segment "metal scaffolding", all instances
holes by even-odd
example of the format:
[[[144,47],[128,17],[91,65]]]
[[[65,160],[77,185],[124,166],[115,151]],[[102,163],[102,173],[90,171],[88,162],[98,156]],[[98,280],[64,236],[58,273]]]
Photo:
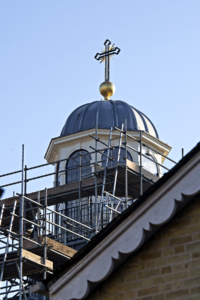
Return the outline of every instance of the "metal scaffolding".
[[[1,270],[0,279],[0,299],[48,299],[37,295],[30,294],[29,286],[34,283],[47,278],[57,268],[74,255],[76,251],[71,248],[75,243],[88,243],[90,239],[130,205],[137,200],[142,193],[158,180],[158,177],[145,170],[142,165],[142,158],[145,157],[160,167],[169,170],[141,151],[143,146],[176,164],[176,162],[154,149],[143,143],[141,130],[139,140],[127,133],[127,122],[120,128],[113,128],[119,132],[119,137],[112,138],[113,127],[110,131],[108,144],[98,138],[98,129],[95,130],[95,136],[89,135],[95,142],[95,147],[89,146],[93,150],[88,154],[95,154],[95,161],[83,165],[80,158],[87,154],[79,153],[79,165],[66,171],[79,169],[79,181],[28,194],[27,185],[29,181],[63,173],[63,170],[41,175],[36,177],[28,178],[28,171],[69,160],[73,158],[68,158],[28,168],[24,164],[24,146],[22,146],[22,169],[18,171],[1,175],[0,178],[14,174],[21,173],[21,180],[0,186],[3,187],[21,184],[21,193],[9,198],[0,201],[0,266]],[[137,153],[139,165],[128,160],[128,148]],[[78,201],[78,206],[59,209],[59,204]],[[82,167],[91,166],[91,173],[82,174]],[[133,141],[139,145],[136,149],[128,144],[128,139]],[[125,154],[123,163],[119,162],[122,148]],[[118,146],[113,145],[113,139],[118,139]],[[98,152],[102,157],[101,161],[96,159]],[[116,148],[116,156],[111,155]],[[99,144],[103,145],[98,149]]]

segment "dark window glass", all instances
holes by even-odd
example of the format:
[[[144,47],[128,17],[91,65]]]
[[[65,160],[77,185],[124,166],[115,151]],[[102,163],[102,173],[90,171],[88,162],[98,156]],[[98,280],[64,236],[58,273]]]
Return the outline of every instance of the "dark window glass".
[[[119,147],[117,147],[112,150],[110,150],[109,157],[111,157],[114,159],[112,160],[108,159],[108,167],[113,167],[117,165],[118,154],[119,150]],[[125,162],[124,157],[125,159],[125,150],[126,149],[122,148],[120,150],[120,156],[119,161],[118,163],[120,164],[124,164]],[[106,163],[106,156],[102,155],[102,166],[105,167]],[[131,154],[127,151],[127,158],[131,161],[133,161],[132,158]],[[105,149],[104,154],[107,155],[108,150],[106,150]]]
[[[151,160],[149,160],[149,159],[143,156],[142,158],[142,162],[143,168],[155,175],[157,176],[158,174],[158,169],[157,167],[156,160],[155,160],[153,156],[145,154],[151,159]],[[151,161],[152,160],[153,160],[156,162]]]
[[[80,151],[76,151],[69,157],[71,158],[67,161],[66,168],[66,183],[75,182],[79,180],[79,176],[80,168],[79,170],[80,158],[80,153],[81,155],[81,176],[84,176],[83,178],[85,178],[85,176],[83,175],[86,175],[92,172],[91,167],[89,164],[91,159],[90,155],[87,151],[83,150],[78,150]]]

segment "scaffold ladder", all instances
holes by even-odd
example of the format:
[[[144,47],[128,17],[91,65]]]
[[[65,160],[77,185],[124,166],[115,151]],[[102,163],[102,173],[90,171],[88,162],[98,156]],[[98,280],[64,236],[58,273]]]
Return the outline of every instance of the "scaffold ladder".
[[[122,132],[120,132],[119,143],[119,145],[117,159],[115,171],[114,181],[113,186],[113,191],[112,195],[115,196],[117,180],[118,172],[118,166],[120,159],[121,150],[122,142]],[[105,207],[110,208],[110,212],[109,221],[110,223],[112,219],[112,215],[115,210],[117,211],[120,203],[121,203],[118,199],[118,203],[115,209],[114,208],[114,199],[117,199],[111,196],[108,196],[108,197],[110,200],[110,207],[108,206]],[[121,131],[123,131],[124,125],[123,123],[122,126]]]
[[[105,187],[106,183],[106,174],[108,163],[108,162],[110,155],[111,141],[113,128],[111,126],[110,132],[108,144],[106,159],[106,164],[105,164],[103,180],[102,187],[101,197],[100,201],[98,217],[97,228],[98,231],[99,229],[99,227],[101,215],[103,200]]]

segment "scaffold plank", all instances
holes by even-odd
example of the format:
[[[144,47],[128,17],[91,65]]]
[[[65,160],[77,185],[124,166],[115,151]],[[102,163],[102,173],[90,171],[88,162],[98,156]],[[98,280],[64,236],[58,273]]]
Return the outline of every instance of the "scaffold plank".
[[[22,255],[23,261],[24,259],[35,263],[43,267],[46,266],[49,270],[53,271],[53,262],[49,260],[46,259],[46,265],[44,265],[44,258],[29,251],[24,249],[22,249]],[[19,257],[19,248],[17,254]]]
[[[49,248],[52,249],[64,255],[69,257],[70,258],[74,256],[77,252],[77,250],[71,248],[52,239],[47,237],[47,247],[51,247]],[[24,249],[35,248],[35,244],[30,241],[24,240],[23,245],[23,247]],[[42,237],[38,237],[40,238],[33,238],[32,240],[37,242],[43,245],[44,243],[44,238]]]

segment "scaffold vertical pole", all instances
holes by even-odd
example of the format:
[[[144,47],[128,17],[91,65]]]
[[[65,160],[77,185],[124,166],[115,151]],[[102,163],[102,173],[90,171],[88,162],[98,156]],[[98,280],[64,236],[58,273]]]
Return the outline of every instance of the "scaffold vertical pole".
[[[128,183],[127,168],[127,119],[125,119],[125,205],[126,209],[128,205]]]
[[[106,158],[106,162],[104,170],[104,174],[102,186],[101,198],[99,206],[98,219],[97,226],[97,230],[99,229],[99,225],[101,217],[102,207],[104,193],[106,181],[106,177],[108,161],[110,154],[111,143],[112,133],[113,128],[111,126],[110,132],[108,144],[108,146]]]
[[[3,215],[5,206],[5,204],[3,204],[1,208],[0,221],[0,225],[1,227]]]
[[[3,263],[1,267],[0,282],[0,290],[1,288],[1,287],[3,279],[4,272],[6,260],[7,260],[7,255],[9,250],[10,242],[11,233],[10,232],[12,231],[14,219],[15,209],[16,211],[17,200],[15,200],[13,206],[11,218],[10,222],[8,235],[7,238],[6,248],[4,254]]]
[[[142,170],[142,132],[140,129],[140,195],[144,194],[143,193],[143,185]]]
[[[47,221],[47,188],[45,188],[45,192],[44,207],[44,217],[43,215],[44,219],[43,228],[44,246],[44,263],[45,269],[43,278],[46,279],[46,267],[47,251],[47,227],[46,229],[47,224],[46,219]],[[43,300],[47,299],[46,298],[46,296],[43,296]]]
[[[121,132],[120,132],[119,147],[117,161],[118,164],[120,160],[121,147],[122,145],[123,132],[124,128],[124,124],[122,122]],[[117,169],[115,181],[114,185],[115,189],[113,189],[113,195],[115,195],[116,187],[117,179],[118,171],[118,167],[117,165]],[[115,209],[117,210],[120,204],[120,201],[119,201]]]
[[[95,234],[97,234],[97,213],[98,215],[97,208],[97,177],[95,174],[95,221],[94,219],[95,223]],[[96,124],[95,131],[95,170],[93,171],[96,171],[97,167],[97,140],[98,136],[97,129],[98,131],[97,126]]]
[[[4,299],[7,300],[8,298],[8,292],[10,288],[8,288],[8,281],[6,279],[6,288],[5,295],[3,299],[4,300]]]
[[[80,224],[82,222],[82,218],[81,203],[81,165],[82,157],[81,153],[82,153],[80,149],[79,162],[79,211],[78,215]],[[80,228],[80,234],[81,232],[81,226]]]
[[[22,258],[23,242],[23,217],[24,199],[24,143],[22,146],[22,171],[21,188],[20,207],[19,230],[19,250],[20,258],[19,277],[19,300],[22,300],[23,281],[23,262]]]
[[[25,165],[24,172],[24,193],[26,196],[27,192],[27,165]]]
[[[23,283],[22,284],[22,288],[24,296],[24,299],[27,300],[26,293]],[[15,261],[16,266],[19,277],[20,276],[20,272],[19,267],[17,261]]]
[[[27,167],[25,164],[24,171],[24,194],[26,197],[27,191]],[[26,202],[24,202],[24,205],[23,212],[24,210],[23,217],[26,218]],[[26,222],[23,222],[23,232],[26,232]]]
[[[39,238],[41,234],[40,229],[39,225],[40,227],[40,207],[38,204],[37,209],[37,225],[38,223],[37,232],[37,241],[39,244]],[[37,201],[39,205],[40,203],[40,191],[38,191],[37,196]]]
[[[115,195],[116,187],[117,180],[118,170],[118,164],[120,160],[121,147],[122,143],[122,132],[121,132],[120,131],[119,144],[117,159],[117,162],[115,175],[114,179],[113,190],[113,195]],[[124,124],[122,124],[121,131],[122,131],[123,131],[124,127]]]
[[[182,148],[182,159],[184,156],[184,148]]]

